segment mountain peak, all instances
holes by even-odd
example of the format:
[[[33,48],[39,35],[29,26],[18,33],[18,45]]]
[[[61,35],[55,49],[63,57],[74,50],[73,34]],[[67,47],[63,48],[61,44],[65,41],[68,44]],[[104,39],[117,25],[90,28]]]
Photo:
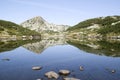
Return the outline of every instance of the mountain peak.
[[[57,32],[64,31],[69,27],[65,25],[58,25],[50,23],[49,23],[46,21],[40,16],[36,16],[36,17],[30,19],[26,21],[21,24],[22,26],[32,30],[34,30],[38,32],[42,32],[46,31],[44,32],[49,31],[53,31]]]
[[[44,19],[40,16],[35,16],[34,19]]]
[[[35,17],[28,20],[38,21],[37,22],[45,21],[41,16],[37,16]]]

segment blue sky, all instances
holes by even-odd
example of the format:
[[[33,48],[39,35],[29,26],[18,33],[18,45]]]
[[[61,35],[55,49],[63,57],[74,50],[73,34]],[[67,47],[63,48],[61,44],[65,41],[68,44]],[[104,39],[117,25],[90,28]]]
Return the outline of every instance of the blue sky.
[[[19,24],[20,23],[28,19],[32,18],[36,16],[40,16],[42,17],[47,21],[51,23],[59,24],[74,25],[80,22],[81,21],[91,18],[98,17],[113,15],[120,15],[120,0],[1,0],[0,3],[0,19],[11,21]]]

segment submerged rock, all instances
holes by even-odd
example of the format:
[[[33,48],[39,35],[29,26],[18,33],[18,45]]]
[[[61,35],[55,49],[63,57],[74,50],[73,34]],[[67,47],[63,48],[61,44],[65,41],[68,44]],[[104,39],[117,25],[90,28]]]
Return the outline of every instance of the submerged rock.
[[[117,70],[113,69],[112,70],[108,68],[105,69],[111,73],[115,73],[116,71]]]
[[[36,66],[31,68],[34,70],[39,70],[43,68],[40,66]]]
[[[79,80],[81,79],[73,78],[64,78],[64,80]]]
[[[80,71],[83,71],[84,70],[83,66],[80,66]]]
[[[113,69],[111,72],[114,73],[117,71]]]
[[[57,79],[59,76],[56,72],[52,71],[48,71],[50,72],[45,73],[45,76],[49,78],[53,78]]]
[[[10,59],[8,58],[5,58],[1,60],[5,61],[10,61]]]
[[[70,72],[69,70],[61,70],[60,69],[59,74],[63,75],[67,75],[71,73]]]

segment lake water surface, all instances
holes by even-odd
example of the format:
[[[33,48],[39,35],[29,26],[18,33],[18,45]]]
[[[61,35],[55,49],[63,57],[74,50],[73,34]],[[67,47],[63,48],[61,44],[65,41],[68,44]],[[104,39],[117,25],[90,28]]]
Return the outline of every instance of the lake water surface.
[[[0,80],[34,80],[39,79],[48,80],[48,78],[44,76],[45,73],[52,70],[58,73],[60,71],[58,70],[65,69],[70,70],[71,73],[67,76],[62,76],[62,75],[56,80],[63,80],[64,77],[74,77],[83,80],[120,80],[120,42],[116,42],[98,41],[74,40],[54,39],[43,39],[45,40],[35,41],[16,41],[4,42],[2,41],[0,45]],[[40,66],[44,67],[42,69],[37,71],[33,70],[32,69],[33,66]],[[85,67],[84,68],[83,72],[82,70],[81,72],[79,68],[81,66]],[[116,72],[112,73],[112,71],[113,70]]]

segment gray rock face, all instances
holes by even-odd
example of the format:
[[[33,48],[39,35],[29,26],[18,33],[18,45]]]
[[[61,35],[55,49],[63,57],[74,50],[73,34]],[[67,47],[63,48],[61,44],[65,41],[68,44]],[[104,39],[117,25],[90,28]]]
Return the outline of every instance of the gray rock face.
[[[59,76],[56,72],[52,71],[45,73],[45,77],[46,76],[49,78],[53,78],[57,79]]]
[[[38,32],[51,31],[59,32],[64,31],[69,27],[66,25],[58,25],[50,23],[49,23],[42,18],[43,17],[38,16],[36,17],[35,17],[24,22],[20,24],[22,26],[29,29],[34,30]]]

